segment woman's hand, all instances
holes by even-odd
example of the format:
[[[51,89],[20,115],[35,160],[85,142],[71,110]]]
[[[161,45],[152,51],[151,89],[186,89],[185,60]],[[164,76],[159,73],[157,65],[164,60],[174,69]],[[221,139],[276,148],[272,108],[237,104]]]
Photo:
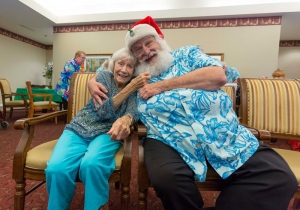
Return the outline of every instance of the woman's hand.
[[[107,99],[108,98],[105,93],[107,93],[107,91],[105,87],[101,84],[96,81],[96,76],[94,76],[88,83],[88,87],[92,97],[95,105],[96,105],[96,103],[102,104],[102,100],[101,98]]]
[[[114,140],[120,140],[124,139],[129,136],[130,132],[131,118],[126,115],[122,117],[117,119],[113,124],[111,128],[111,129],[106,133],[111,135],[111,139]]]
[[[147,84],[151,77],[149,73],[150,72],[146,72],[139,74],[137,77],[131,80],[130,85],[132,85],[132,87],[136,90],[142,87],[146,84]]]

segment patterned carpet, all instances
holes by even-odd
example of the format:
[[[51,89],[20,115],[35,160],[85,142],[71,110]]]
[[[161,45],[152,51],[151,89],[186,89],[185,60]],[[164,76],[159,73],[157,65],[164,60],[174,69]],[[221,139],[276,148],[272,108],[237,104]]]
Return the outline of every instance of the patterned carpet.
[[[25,117],[25,112],[21,110],[16,110],[14,113],[12,118],[7,118],[6,120],[9,124],[9,129],[3,130],[0,126],[0,210],[8,210],[13,209],[13,199],[15,182],[12,178],[12,168],[13,156],[15,149],[22,134],[22,131],[13,129],[13,124],[17,119]],[[33,141],[33,146],[52,139],[56,139],[60,136],[65,125],[63,119],[59,119],[57,126],[53,121],[45,122],[35,127],[35,135]],[[36,210],[47,209],[47,203],[48,197],[46,192],[45,185],[44,185],[26,197],[25,209]],[[137,209],[138,196],[138,192],[136,184],[137,182],[137,151],[137,141],[133,141],[132,177],[131,188],[131,198],[130,209]],[[83,209],[83,203],[84,187],[82,183],[77,183],[77,189],[69,210],[76,210]],[[120,190],[114,188],[111,184],[109,206],[110,210],[120,210]],[[153,191],[153,189],[149,189],[147,200],[148,200],[148,210],[163,210],[162,204]],[[218,192],[201,192],[205,202],[205,207],[213,206],[218,195]],[[276,144],[271,146],[279,148],[291,149],[290,145],[287,144],[287,141],[279,140]],[[25,189],[29,189],[37,183],[34,181],[28,181]],[[290,206],[287,210],[293,210]]]

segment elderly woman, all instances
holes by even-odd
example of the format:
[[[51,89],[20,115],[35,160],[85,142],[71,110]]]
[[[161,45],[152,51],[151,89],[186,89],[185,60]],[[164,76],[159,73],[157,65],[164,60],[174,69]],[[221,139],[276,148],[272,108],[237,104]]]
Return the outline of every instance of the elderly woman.
[[[114,155],[119,150],[122,145],[122,139],[126,138],[130,132],[130,127],[138,118],[136,103],[136,90],[140,88],[147,83],[150,78],[149,73],[143,73],[132,79],[136,59],[130,52],[124,48],[115,52],[108,64],[108,71],[100,71],[97,75],[97,81],[104,85],[108,91],[106,94],[108,99],[104,100],[102,104],[98,104],[94,105],[92,98],[86,105],[74,118],[66,127],[55,147],[46,169],[46,177],[47,189],[49,197],[48,208],[57,210],[64,209],[68,209],[76,188],[76,178],[78,173],[80,180],[85,184],[85,197],[84,209],[89,210],[95,210],[107,203],[109,195],[109,188],[108,179],[115,167]]]

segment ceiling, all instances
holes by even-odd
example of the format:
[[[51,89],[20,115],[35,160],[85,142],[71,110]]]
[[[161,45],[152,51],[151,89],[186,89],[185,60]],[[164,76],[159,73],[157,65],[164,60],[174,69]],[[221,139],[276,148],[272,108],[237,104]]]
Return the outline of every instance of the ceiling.
[[[90,5],[84,6],[88,0],[73,1],[82,5],[81,10],[93,11],[93,14],[69,15],[55,15],[37,3],[33,0],[0,0],[0,28],[4,29],[25,37],[46,45],[53,45],[53,26],[95,24],[121,22],[134,22],[148,15],[150,15],[159,21],[193,19],[203,19],[241,17],[282,16],[282,20],[280,40],[300,40],[300,1],[273,0],[241,1],[229,0],[225,1],[221,0],[150,0],[138,0],[130,0],[135,3],[128,3],[129,0],[121,3],[111,0],[109,5],[104,5],[103,0],[91,1],[100,5]],[[62,10],[68,10],[70,6],[65,4],[66,8],[62,8]],[[90,8],[102,8],[101,12]],[[133,8],[127,5],[135,5]],[[115,7],[116,11],[111,10]],[[123,7],[123,11],[119,10]]]

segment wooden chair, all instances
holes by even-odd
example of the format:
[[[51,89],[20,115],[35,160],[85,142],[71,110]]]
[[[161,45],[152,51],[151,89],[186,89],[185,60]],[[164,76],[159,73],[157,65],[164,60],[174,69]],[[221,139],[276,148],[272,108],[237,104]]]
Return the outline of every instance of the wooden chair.
[[[51,89],[52,87],[53,86],[45,85],[41,85],[31,84],[31,87],[34,88],[46,88],[46,87]]]
[[[30,104],[28,115],[28,118],[32,118],[35,114],[36,116],[35,111],[38,110],[51,110],[57,111],[59,104],[52,101],[52,95],[50,94],[34,94],[32,93],[32,89],[31,82],[27,80],[26,85],[28,93],[28,96]],[[43,101],[34,101],[35,96],[36,97],[43,97]],[[57,117],[55,117],[55,122],[57,125]]]
[[[246,125],[258,129],[264,129],[270,131],[272,138],[291,139],[300,140],[300,81],[294,80],[265,79],[249,78],[239,78],[238,81],[240,85],[241,97],[240,96],[241,106],[241,122]],[[296,199],[294,205],[299,202],[300,196],[300,166],[299,162],[300,158],[300,152],[280,149],[275,149],[287,162],[297,178],[298,184],[298,190],[294,196]]]
[[[6,114],[6,109],[9,108],[10,108],[10,116],[9,116],[11,119],[13,112],[13,108],[21,107],[25,108],[26,112],[28,112],[29,102],[25,99],[25,95],[15,93],[11,91],[11,87],[9,82],[6,79],[0,78],[0,89],[2,98],[3,110],[3,120],[5,120]],[[13,100],[12,96],[21,96],[22,98],[22,100]]]
[[[79,74],[75,73],[72,77],[71,81],[69,103],[68,110],[54,112],[33,118],[20,119],[15,122],[14,127],[19,130],[24,130],[21,138],[15,152],[13,162],[13,169],[12,176],[16,183],[15,187],[14,202],[14,210],[23,210],[25,206],[25,196],[32,192],[44,183],[45,183],[45,175],[44,171],[46,167],[46,162],[50,159],[52,152],[57,140],[48,141],[31,149],[34,133],[35,126],[40,123],[53,118],[67,115],[68,124],[81,108],[83,108],[90,98],[90,94],[87,87],[87,83],[95,73],[81,73]],[[116,163],[116,167],[109,179],[110,183],[120,182],[121,186],[121,210],[129,209],[130,197],[129,190],[130,192],[131,166],[131,151],[132,145],[131,140],[131,136],[130,136],[124,140],[124,146],[115,154]],[[38,185],[25,192],[26,180],[34,180],[41,181]]]
[[[145,166],[144,159],[144,150],[142,140],[143,137],[146,137],[146,128],[143,124],[138,124],[137,129],[138,140],[139,144],[138,151],[139,156],[138,163],[138,191],[139,189],[138,197],[139,201],[138,202],[138,209],[141,210],[146,210],[147,208],[147,196],[148,188],[152,186],[149,180],[147,170]],[[222,188],[223,184],[223,180],[217,173],[209,164],[205,182],[199,182],[195,181],[195,182],[197,186],[200,191],[220,191]],[[270,137],[270,133],[264,130],[260,130],[249,128],[254,135],[255,135],[258,140],[269,140],[271,136]]]

